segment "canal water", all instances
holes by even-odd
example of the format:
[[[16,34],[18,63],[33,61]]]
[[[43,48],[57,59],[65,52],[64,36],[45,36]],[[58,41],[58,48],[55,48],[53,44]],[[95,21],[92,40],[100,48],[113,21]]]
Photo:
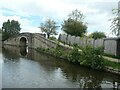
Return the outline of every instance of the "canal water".
[[[95,71],[91,69],[83,67],[80,67],[80,66],[69,62],[64,60],[58,59],[55,58],[42,53],[38,53],[38,52],[32,49],[21,47],[21,48],[10,46],[4,46],[2,49],[1,53],[0,51],[0,63],[2,66],[2,88],[117,88],[120,79],[118,76],[107,72]]]

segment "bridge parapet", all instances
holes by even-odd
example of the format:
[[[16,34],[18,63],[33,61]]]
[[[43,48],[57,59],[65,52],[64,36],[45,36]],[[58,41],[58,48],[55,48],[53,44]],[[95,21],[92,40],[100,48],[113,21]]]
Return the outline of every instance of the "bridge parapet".
[[[56,42],[52,41],[48,39],[47,39],[41,35],[39,34],[35,34],[33,35],[34,41],[34,47],[38,48],[36,47],[49,48],[55,48],[56,46]]]
[[[17,35],[12,37],[5,41],[4,40],[4,44],[12,45],[16,46],[24,46],[24,42],[28,47],[33,48],[39,48],[37,47],[46,48],[55,48],[56,46],[56,42],[50,40],[45,38],[45,35],[38,33],[21,33]],[[22,40],[20,39],[25,38]],[[22,45],[21,44],[22,42]]]

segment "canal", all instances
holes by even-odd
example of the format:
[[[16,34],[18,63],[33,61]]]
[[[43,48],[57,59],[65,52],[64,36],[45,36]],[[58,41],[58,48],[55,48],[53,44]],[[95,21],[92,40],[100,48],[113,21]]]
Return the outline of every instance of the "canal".
[[[106,72],[100,71],[95,71],[91,69],[83,67],[80,67],[80,66],[69,62],[64,60],[58,59],[55,58],[42,53],[38,53],[38,52],[32,49],[21,47],[21,48],[10,46],[5,46],[2,49],[1,53],[0,51],[0,63],[2,66],[2,88],[117,88],[120,79],[117,75]]]

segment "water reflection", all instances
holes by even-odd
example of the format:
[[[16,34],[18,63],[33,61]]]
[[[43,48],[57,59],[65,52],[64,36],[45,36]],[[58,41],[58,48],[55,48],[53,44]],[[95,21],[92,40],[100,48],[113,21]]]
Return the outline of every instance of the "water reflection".
[[[28,52],[28,47],[20,47],[20,52],[21,56],[26,56]]]
[[[2,63],[4,62],[2,61],[2,54],[1,53],[2,52],[2,49],[0,44],[0,89],[2,89]],[[1,43],[0,43],[1,44]]]
[[[3,49],[3,55],[4,59],[3,68],[3,87],[17,87],[17,88],[21,87],[25,88],[26,87],[37,87],[37,88],[41,87],[51,88],[49,87],[56,88],[74,88],[78,87],[83,88],[115,88],[116,86],[115,82],[116,83],[119,83],[120,78],[116,75],[111,74],[106,72],[95,71],[84,67],[80,67],[79,65],[73,64],[66,61],[60,59],[56,59],[50,56],[40,53],[36,52],[35,50],[29,49],[28,48],[28,53],[26,48],[20,48],[8,46],[5,46]]]

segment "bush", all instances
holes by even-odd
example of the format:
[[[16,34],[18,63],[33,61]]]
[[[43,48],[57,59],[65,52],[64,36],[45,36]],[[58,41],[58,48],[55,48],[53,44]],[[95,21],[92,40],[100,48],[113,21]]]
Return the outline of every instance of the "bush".
[[[56,41],[57,41],[56,37],[52,36],[48,38],[51,40]]]
[[[93,69],[98,69],[96,70],[100,69],[103,69],[104,68],[103,61],[104,60],[102,56],[103,54],[103,50],[100,49],[102,48],[93,48],[89,46],[85,46],[87,47],[83,49],[82,56],[80,60],[81,60],[80,63],[82,65],[84,65],[92,68]]]
[[[57,43],[56,48],[54,50],[53,54],[58,57],[62,56],[62,51],[63,53],[61,46],[60,48],[59,43]]]
[[[41,51],[47,53],[49,53],[57,57],[62,57],[68,59],[68,61],[76,63],[78,63],[79,61],[80,65],[88,66],[86,67],[92,67],[90,68],[100,70],[104,68],[104,62],[103,62],[104,60],[102,56],[103,56],[103,49],[99,47],[100,48],[94,48],[90,46],[86,46],[85,48],[82,48],[81,47],[82,51],[80,51],[79,47],[80,49],[80,47],[75,44],[73,47],[73,49],[68,53],[65,52],[63,48],[59,46],[59,43],[58,43],[55,49],[45,49],[39,48],[36,50]]]
[[[79,49],[76,44],[75,46],[74,44],[73,49],[68,55],[68,60],[72,62],[78,62],[81,55],[80,51],[79,53]]]

